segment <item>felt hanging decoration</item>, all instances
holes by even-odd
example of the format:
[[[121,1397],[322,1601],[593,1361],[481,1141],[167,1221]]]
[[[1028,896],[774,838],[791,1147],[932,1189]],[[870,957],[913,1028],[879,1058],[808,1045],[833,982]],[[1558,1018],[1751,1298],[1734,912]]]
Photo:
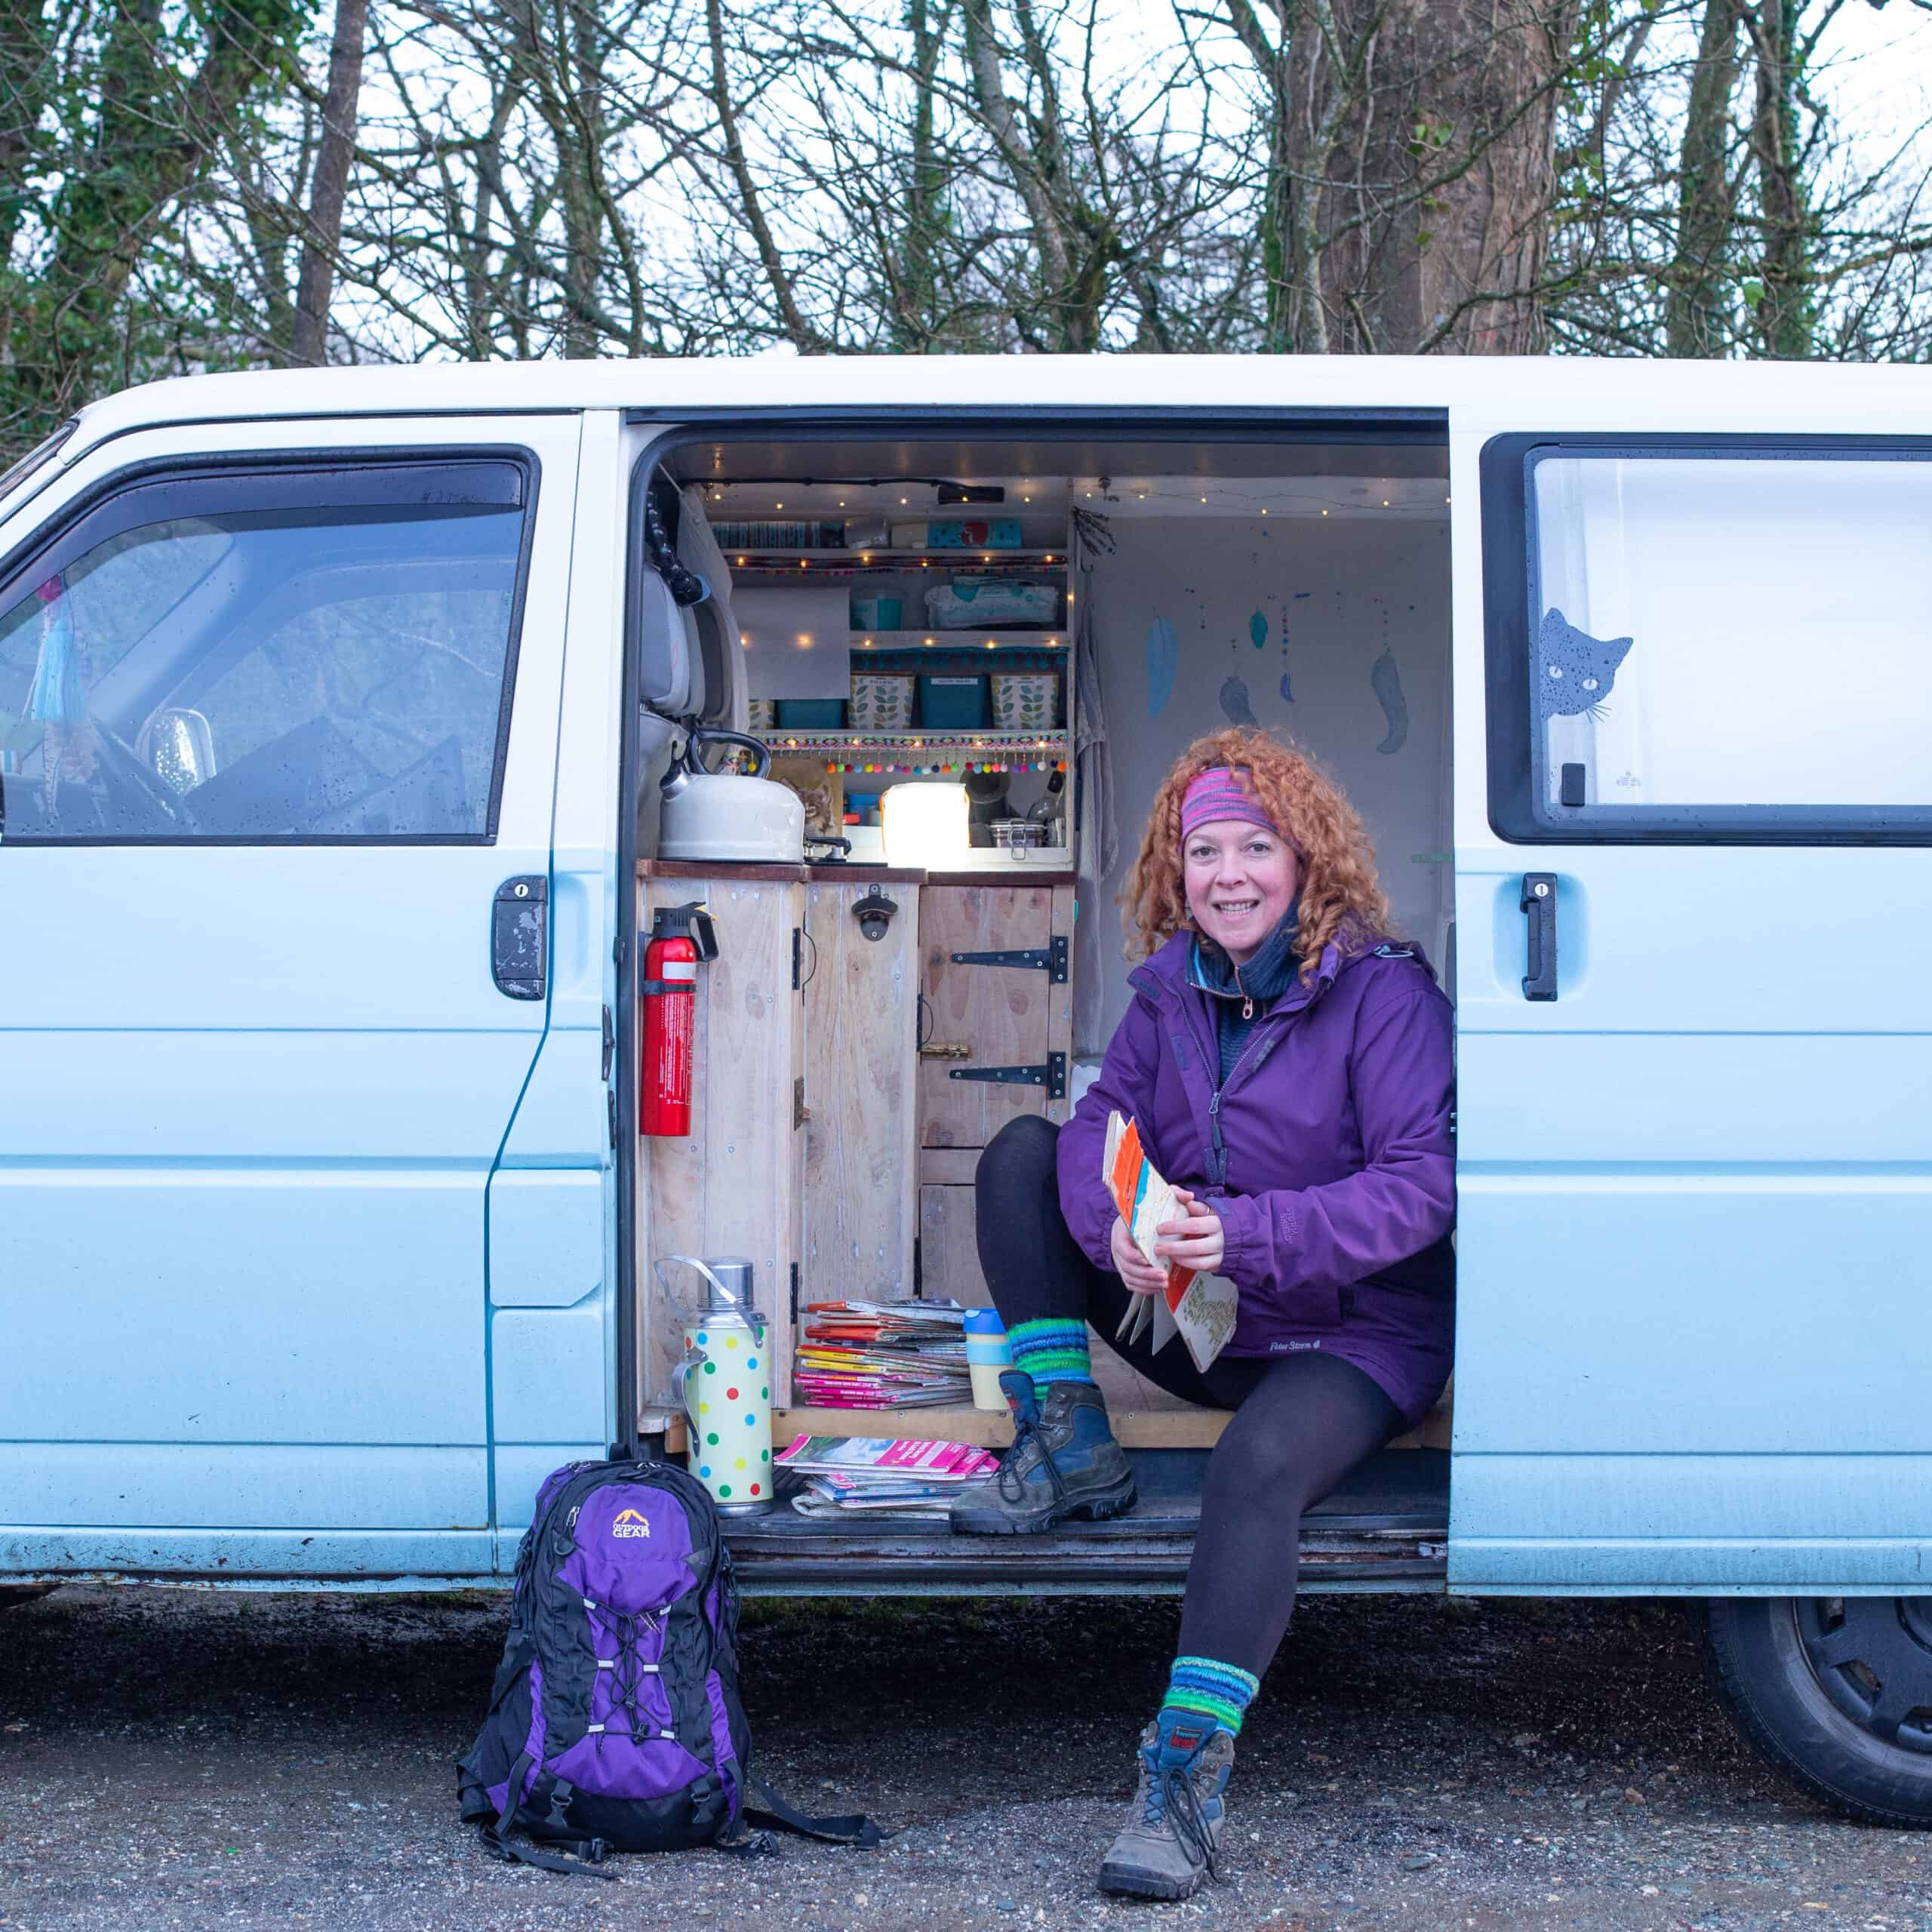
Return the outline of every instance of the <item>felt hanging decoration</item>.
[[[38,587],[41,604],[38,659],[26,703],[27,717],[46,726],[42,749],[44,805],[51,818],[57,814],[59,786],[64,778],[84,785],[92,779],[97,768],[82,685],[80,647],[67,601],[63,579],[57,574]]]
[[[57,575],[40,586],[37,593],[41,601],[38,660],[27,702],[27,715],[48,725],[77,725],[85,716],[85,703],[82,691],[78,645],[66,605],[63,580]]]

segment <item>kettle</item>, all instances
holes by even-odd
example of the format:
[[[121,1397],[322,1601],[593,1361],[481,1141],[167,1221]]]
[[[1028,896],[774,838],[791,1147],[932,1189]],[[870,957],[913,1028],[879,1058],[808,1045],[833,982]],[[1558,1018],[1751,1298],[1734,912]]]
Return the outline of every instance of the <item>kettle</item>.
[[[804,803],[790,787],[769,779],[770,751],[761,740],[748,735],[723,730],[694,728],[662,781],[659,856],[666,859],[707,862],[801,863],[804,855]],[[702,749],[712,743],[729,743],[752,750],[756,759],[755,775],[712,773],[702,764]]]
[[[709,1284],[704,1308],[682,1312],[683,1356],[672,1374],[673,1386],[685,1410],[688,1426],[688,1468],[706,1487],[724,1515],[759,1514],[772,1507],[771,1394],[766,1318],[752,1306],[753,1263],[743,1257],[700,1258],[676,1254],[654,1264],[667,1300],[673,1300],[664,1271],[667,1264],[682,1264],[697,1270]]]

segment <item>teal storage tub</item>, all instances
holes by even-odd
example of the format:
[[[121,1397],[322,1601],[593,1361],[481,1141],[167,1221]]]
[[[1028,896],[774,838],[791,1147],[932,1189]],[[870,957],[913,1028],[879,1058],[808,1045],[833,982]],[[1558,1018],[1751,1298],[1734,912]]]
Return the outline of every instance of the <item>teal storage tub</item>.
[[[927,729],[971,730],[984,727],[987,714],[988,679],[985,675],[952,676],[922,675],[918,678],[921,723]]]
[[[838,700],[779,700],[776,701],[777,724],[782,730],[835,730],[842,728],[844,715],[844,703]]]

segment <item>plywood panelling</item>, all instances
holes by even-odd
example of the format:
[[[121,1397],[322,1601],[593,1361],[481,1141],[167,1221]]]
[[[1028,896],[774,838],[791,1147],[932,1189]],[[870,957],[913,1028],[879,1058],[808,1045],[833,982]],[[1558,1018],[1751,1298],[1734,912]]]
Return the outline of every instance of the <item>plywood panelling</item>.
[[[915,1023],[920,893],[914,884],[878,888],[897,909],[878,940],[866,938],[853,909],[875,889],[868,884],[814,884],[806,889],[808,975],[804,990],[807,1103],[801,1300],[909,1296],[913,1291]]]
[[[952,1300],[971,1308],[990,1306],[991,1299],[979,1266],[974,1219],[975,1195],[971,1186],[925,1185],[919,1189],[921,1295],[930,1300]]]
[[[977,1148],[920,1148],[918,1157],[918,1179],[921,1184],[972,1186],[975,1183],[978,1164],[983,1150]]]
[[[921,991],[926,1002],[924,1038],[928,1049],[949,1046],[966,1050],[956,1057],[922,1057],[920,1062],[920,1143],[924,1147],[982,1148],[1008,1120],[1032,1113],[1063,1122],[1069,1115],[1069,1101],[1048,1102],[1042,1087],[952,1080],[954,1067],[1044,1065],[1050,1051],[1069,1052],[1072,1016],[1067,986],[1054,986],[1047,971],[1027,968],[953,963],[954,952],[1041,949],[1056,935],[1071,934],[1075,902],[1070,887],[998,885],[928,887],[921,897]]]
[[[700,968],[696,998],[693,1121],[689,1137],[644,1139],[647,1210],[641,1222],[638,1281],[648,1305],[639,1328],[641,1398],[669,1399],[670,1372],[681,1351],[678,1309],[664,1303],[651,1263],[668,1254],[749,1256],[755,1264],[757,1304],[769,1316],[774,1400],[788,1392],[792,1345],[789,1315],[790,1269],[799,1257],[804,1134],[794,1118],[794,1084],[804,1076],[802,996],[793,986],[793,932],[803,924],[805,888],[800,882],[651,879],[645,885],[640,934],[648,936],[656,909],[702,898],[716,922],[720,956]],[[678,1295],[694,1300],[705,1285],[690,1269],[677,1269],[672,1278]]]

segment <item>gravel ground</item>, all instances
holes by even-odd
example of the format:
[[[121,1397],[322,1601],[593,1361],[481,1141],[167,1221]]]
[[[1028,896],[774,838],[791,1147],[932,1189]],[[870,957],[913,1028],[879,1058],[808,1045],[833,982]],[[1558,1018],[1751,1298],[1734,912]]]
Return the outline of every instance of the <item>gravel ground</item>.
[[[0,1614],[0,1926],[11,1932],[76,1928],[463,1928],[983,1932],[1166,1920],[1268,1932],[1383,1927],[1656,1928],[1800,1926],[1932,1932],[1932,1837],[1859,1828],[1821,1810],[1763,1770],[1736,1739],[1704,1686],[1691,1619],[1673,1605],[1310,1598],[1244,1731],[1232,1787],[1228,1881],[1181,1907],[1104,1900],[1091,1878],[1130,1789],[1131,1740],[1156,1699],[1177,1630],[1171,1600],[748,1604],[743,1669],[761,1770],[808,1809],[860,1805],[903,1832],[881,1853],[786,1844],[776,1858],[710,1854],[624,1860],[620,1884],[535,1874],[493,1863],[454,1820],[452,1761],[468,1743],[499,1651],[505,1607],[497,1598],[247,1595],[72,1587]]]

